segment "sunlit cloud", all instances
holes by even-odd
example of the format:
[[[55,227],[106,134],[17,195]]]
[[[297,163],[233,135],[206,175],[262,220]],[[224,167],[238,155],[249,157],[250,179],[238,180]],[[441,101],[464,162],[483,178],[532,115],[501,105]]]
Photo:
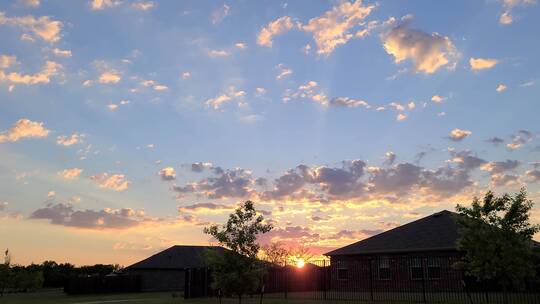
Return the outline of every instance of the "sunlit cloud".
[[[209,99],[205,102],[206,106],[209,107],[213,108],[215,110],[219,110],[225,104],[234,101],[234,100],[241,101],[246,94],[245,91],[239,90],[237,90],[234,86],[230,86],[226,92],[213,98]]]
[[[453,141],[457,141],[455,142],[461,141],[472,134],[472,132],[468,130],[465,130],[457,128],[451,131],[448,138]]]
[[[63,26],[62,22],[54,20],[47,16],[38,17],[38,18],[30,15],[22,17],[8,17],[4,12],[0,12],[0,25],[10,25],[20,29],[23,31],[23,35],[27,35],[25,40],[33,41],[36,37],[48,43],[55,43],[61,39],[61,30]]]
[[[176,173],[174,168],[172,167],[165,167],[158,172],[158,174],[161,178],[163,180],[167,181],[176,179]]]
[[[42,70],[34,74],[22,74],[18,72],[14,72],[6,73],[0,69],[0,83],[4,81],[9,82],[15,84],[34,85],[39,84],[46,84],[50,83],[52,77],[58,75],[63,67],[60,64],[53,61],[46,61],[45,65]]]
[[[273,37],[282,34],[292,29],[296,25],[289,16],[285,16],[277,19],[271,22],[260,30],[257,37],[257,43],[262,46],[272,47],[273,43]]]
[[[493,67],[498,64],[498,60],[494,59],[484,58],[470,58],[469,62],[471,70],[478,70],[489,69]]]
[[[497,92],[500,93],[501,93],[507,90],[507,86],[503,84],[499,84],[496,89]]]
[[[106,71],[100,74],[98,81],[103,84],[115,84],[119,82],[120,82],[121,78],[120,74],[118,72],[114,71]]]
[[[275,79],[280,80],[286,77],[291,75],[293,73],[292,69],[288,68],[283,64],[279,63],[277,67],[278,68],[280,72],[278,76],[275,77],[277,78]]]
[[[113,0],[91,0],[90,5],[91,9],[94,10],[102,10],[106,8],[113,7],[117,6],[121,4],[121,1]]]
[[[223,6],[219,8],[214,10],[212,14],[212,24],[217,24],[223,21],[230,13],[230,6],[226,5],[228,4],[223,4]]]
[[[131,182],[127,180],[124,174],[116,174],[102,173],[98,175],[91,176],[90,179],[91,180],[98,184],[100,188],[104,188],[120,192],[127,190]]]
[[[155,3],[152,1],[139,1],[141,2],[136,2],[132,4],[132,7],[137,10],[144,11],[146,11],[154,8],[155,7]]]
[[[77,168],[69,168],[57,173],[65,179],[70,180],[72,180],[80,176],[83,171],[83,169]]]
[[[62,135],[57,137],[57,141],[56,141],[58,145],[66,146],[70,146],[84,142],[83,141],[84,135],[82,134],[74,133],[70,136],[66,136]]]
[[[0,143],[7,142],[15,142],[22,139],[29,138],[43,138],[47,137],[50,131],[43,126],[43,122],[37,122],[24,118],[20,119],[8,130],[0,132]]]
[[[71,50],[63,50],[58,48],[54,48],[52,51],[54,55],[58,56],[59,57],[71,57],[72,55],[72,54]]]

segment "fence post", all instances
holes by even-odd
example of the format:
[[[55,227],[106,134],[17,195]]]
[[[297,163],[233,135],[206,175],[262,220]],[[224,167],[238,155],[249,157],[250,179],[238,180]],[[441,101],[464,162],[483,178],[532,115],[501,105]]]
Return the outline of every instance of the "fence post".
[[[323,299],[326,300],[327,298],[326,289],[327,281],[326,270],[327,272],[326,266],[326,262],[327,261],[323,260],[323,269],[322,267],[323,273]]]
[[[372,263],[372,259],[369,259],[369,269],[370,289],[370,295],[371,301],[374,301],[373,286],[373,280]]]
[[[426,298],[426,290],[425,281],[426,271],[424,271],[424,268],[427,263],[426,264],[426,259],[422,259],[421,263],[422,269],[422,285],[423,299],[423,303],[427,303]]]

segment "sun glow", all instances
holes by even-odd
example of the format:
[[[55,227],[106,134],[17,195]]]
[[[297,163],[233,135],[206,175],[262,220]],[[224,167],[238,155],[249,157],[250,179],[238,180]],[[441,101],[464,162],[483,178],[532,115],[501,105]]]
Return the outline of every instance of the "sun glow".
[[[299,268],[303,268],[305,265],[305,261],[302,259],[298,259],[296,262],[296,267]]]

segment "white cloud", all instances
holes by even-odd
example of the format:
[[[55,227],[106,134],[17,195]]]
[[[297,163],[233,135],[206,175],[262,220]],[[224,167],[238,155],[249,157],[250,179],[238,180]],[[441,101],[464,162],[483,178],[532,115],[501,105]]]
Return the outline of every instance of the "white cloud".
[[[305,84],[299,86],[296,92],[292,92],[289,90],[286,91],[283,100],[285,103],[293,99],[309,99],[314,102],[324,106],[328,106],[328,99],[324,92],[323,93],[317,82],[313,81],[309,81]]]
[[[478,70],[489,69],[493,67],[498,64],[498,60],[494,59],[484,58],[470,58],[469,61],[470,66],[472,70]]]
[[[65,179],[72,180],[80,176],[80,175],[83,171],[83,169],[77,168],[69,168],[71,169],[66,169],[60,172],[58,172],[58,175],[62,176]]]
[[[23,5],[28,6],[26,7],[31,7],[36,8],[34,7],[39,7],[40,3],[40,0],[22,0]]]
[[[409,28],[407,22],[394,28],[382,35],[383,45],[387,53],[395,57],[395,63],[400,63],[408,59],[412,61],[414,72],[422,72],[428,74],[432,74],[445,65],[449,69],[455,69],[459,55],[450,38],[434,33],[429,34],[421,31]]]
[[[115,71],[104,71],[99,77],[98,81],[103,84],[114,84],[118,83],[121,79],[121,76]]]
[[[291,75],[293,73],[292,69],[287,68],[284,64],[280,63],[277,67],[280,71],[280,74],[277,76],[276,77],[277,80],[280,80],[287,76]]]
[[[35,122],[25,118],[19,120],[8,130],[0,132],[0,143],[5,142],[15,142],[21,139],[28,138],[42,138],[47,137],[50,131],[43,127],[43,122]]]
[[[230,13],[230,6],[226,5],[228,4],[223,4],[223,6],[218,9],[214,10],[212,14],[212,24],[217,24],[224,20]]]
[[[290,30],[295,26],[292,20],[289,16],[285,16],[275,20],[271,22],[266,26],[262,28],[257,37],[257,44],[268,47],[272,47],[273,43],[272,38],[277,35],[282,34]]]
[[[184,80],[189,78],[190,76],[191,78],[191,73],[187,71],[185,73],[184,71],[181,75],[181,78]]]
[[[18,61],[17,60],[16,56],[4,55],[0,55],[0,69],[5,69],[9,68],[14,64]]]
[[[155,91],[164,91],[168,90],[168,87],[164,85],[158,84],[156,85],[154,85],[153,88]]]
[[[90,2],[90,6],[92,10],[102,10],[106,8],[111,7],[117,6],[122,3],[120,2],[122,1],[110,0],[93,0]]]
[[[238,91],[234,86],[230,86],[226,92],[213,98],[207,100],[205,103],[207,107],[211,107],[215,110],[217,110],[221,108],[224,104],[236,99],[241,101],[244,96],[246,95],[245,91]]]
[[[176,179],[176,173],[174,168],[172,167],[165,167],[158,172],[158,174],[161,178],[163,180],[167,181]]]
[[[354,108],[359,107],[369,108],[371,107],[366,101],[358,99],[354,99],[347,97],[336,97],[331,100],[330,103],[331,106],[337,106]]]
[[[89,177],[90,179],[98,184],[100,188],[105,188],[119,192],[127,190],[131,182],[126,179],[124,174],[114,174],[110,175],[107,173],[101,173],[101,174]]]
[[[499,84],[496,89],[497,92],[500,93],[501,93],[507,90],[507,86],[503,84]]]
[[[407,115],[402,113],[399,113],[396,117],[396,121],[405,121],[403,120],[407,119]]]
[[[246,49],[247,47],[248,46],[244,43],[240,42],[236,43],[235,42],[235,47],[239,49]]]
[[[305,31],[313,34],[313,38],[317,46],[317,53],[321,55],[328,55],[332,53],[337,46],[347,43],[351,39],[357,37],[363,37],[368,29],[358,30],[359,26],[364,25],[364,20],[376,6],[372,5],[363,6],[361,0],[358,0],[353,2],[345,1],[334,7],[330,10],[324,13],[322,16],[310,19],[307,24],[303,25],[302,28]],[[359,30],[355,33],[353,32]]]
[[[437,95],[435,95],[431,97],[431,101],[435,103],[440,103],[447,99],[448,98]]]
[[[72,55],[72,54],[71,50],[63,50],[58,48],[54,48],[52,51],[54,55],[58,56],[59,57],[71,57]]]
[[[58,145],[66,146],[70,146],[75,144],[82,143],[84,135],[75,133],[70,136],[58,136],[56,141]]]
[[[25,39],[33,41],[36,37],[50,43],[52,43],[59,41],[61,37],[61,29],[63,25],[61,21],[53,20],[47,16],[38,17],[38,18],[30,15],[22,17],[7,17],[4,12],[0,12],[0,25],[9,25],[21,28]]]
[[[11,72],[7,74],[4,71],[0,70],[0,82],[5,81],[17,84],[33,85],[36,84],[45,84],[50,82],[51,77],[55,76],[59,73],[63,66],[53,61],[46,61],[45,65],[40,72],[38,72],[35,74],[21,74],[17,72]]]
[[[152,1],[147,1],[145,2],[141,1],[132,4],[132,7],[138,10],[145,11],[149,10],[155,7],[155,3]]]
[[[230,53],[225,50],[221,49],[217,49],[219,50],[212,50],[208,51],[208,54],[209,56],[214,58],[219,57],[226,57],[230,55]]]
[[[455,129],[454,129],[450,132],[449,139],[453,141],[461,141],[472,134],[472,132],[468,130],[464,130],[457,128]]]
[[[516,7],[527,7],[525,6],[536,4],[536,0],[501,0],[501,1],[503,5],[503,11],[501,14],[499,18],[499,23],[503,25],[507,25],[512,24],[514,20],[512,14],[513,9]]]

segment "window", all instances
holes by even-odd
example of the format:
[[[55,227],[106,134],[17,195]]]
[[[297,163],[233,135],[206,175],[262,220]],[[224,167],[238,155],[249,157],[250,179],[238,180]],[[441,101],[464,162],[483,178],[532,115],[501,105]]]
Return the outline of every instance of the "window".
[[[346,268],[338,268],[337,271],[337,276],[338,280],[347,280],[348,278],[348,269]]]
[[[414,280],[420,280],[422,279],[424,275],[423,270],[422,259],[420,258],[415,257],[410,260],[410,267],[411,279]]]
[[[390,261],[388,257],[384,256],[378,259],[378,271],[379,279],[382,280],[389,280],[390,278]]]
[[[427,261],[427,277],[430,279],[440,279],[441,273],[440,265],[440,261],[438,257],[429,257]]]

